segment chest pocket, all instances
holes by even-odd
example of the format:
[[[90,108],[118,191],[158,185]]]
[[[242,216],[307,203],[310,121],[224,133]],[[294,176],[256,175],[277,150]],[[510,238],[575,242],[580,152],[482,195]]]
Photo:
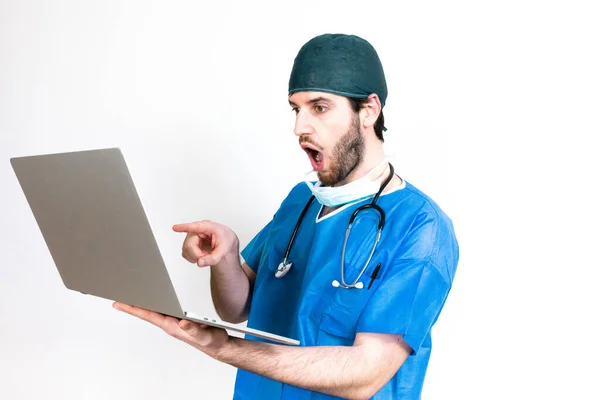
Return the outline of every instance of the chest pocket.
[[[370,276],[378,262],[378,257],[374,256],[359,281],[364,283],[363,289],[353,288],[332,287],[328,292],[330,295],[329,299],[325,301],[322,317],[319,325],[319,335],[318,342],[323,345],[332,344],[340,344],[351,345],[356,335],[358,322],[366,306],[377,288],[380,281],[379,279],[374,280],[370,290],[368,287],[371,280]],[[340,269],[338,265],[337,273],[333,278],[339,280]],[[350,283],[347,276],[346,283]],[[350,279],[355,280],[356,275]]]
[[[356,335],[357,324],[364,309],[376,288],[380,280],[374,280],[372,287],[368,289],[371,275],[379,261],[386,258],[379,242],[370,260],[369,259],[374,246],[378,230],[379,214],[374,210],[364,210],[359,213],[351,228],[344,253],[344,283],[351,284],[360,276],[357,282],[363,282],[363,289],[335,287],[329,286],[324,304],[323,314],[319,326],[319,342],[324,345],[333,344],[340,344],[351,345]],[[346,233],[345,229],[340,239],[342,243],[328,263],[327,268],[332,273],[329,285],[334,279],[341,282],[341,274],[342,246]]]

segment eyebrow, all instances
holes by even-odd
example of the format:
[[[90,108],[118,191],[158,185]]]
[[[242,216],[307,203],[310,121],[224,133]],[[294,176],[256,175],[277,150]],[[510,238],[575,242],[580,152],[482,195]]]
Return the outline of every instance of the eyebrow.
[[[333,101],[324,97],[320,96],[313,99],[308,100],[307,103],[312,105],[313,104],[320,102],[324,102],[329,104],[333,104]],[[290,105],[293,106],[297,106],[296,104],[289,100],[288,100]]]

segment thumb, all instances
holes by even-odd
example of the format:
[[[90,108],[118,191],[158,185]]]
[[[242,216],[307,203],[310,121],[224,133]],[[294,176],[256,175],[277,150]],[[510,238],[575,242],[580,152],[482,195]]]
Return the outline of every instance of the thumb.
[[[181,320],[179,323],[179,327],[189,336],[196,342],[200,339],[202,340],[206,340],[205,336],[207,335],[207,326],[197,323],[185,320]]]
[[[218,264],[224,256],[224,253],[220,247],[216,247],[212,252],[198,259],[197,264],[200,267],[208,266],[212,266]]]

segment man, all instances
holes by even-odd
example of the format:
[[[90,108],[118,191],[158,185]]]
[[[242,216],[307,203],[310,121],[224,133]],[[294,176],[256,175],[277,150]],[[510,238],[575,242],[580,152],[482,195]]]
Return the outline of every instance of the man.
[[[114,306],[150,322],[215,359],[238,368],[234,399],[322,399],[339,398],[362,399],[419,399],[431,350],[431,332],[449,293],[458,261],[458,248],[451,221],[432,199],[394,173],[383,152],[383,113],[387,92],[383,69],[374,48],[366,41],[356,36],[327,34],[313,38],[302,47],[295,60],[289,83],[289,102],[296,115],[295,132],[317,175],[318,183],[308,180],[293,187],[270,222],[264,226],[240,254],[238,238],[230,228],[211,221],[174,225],[174,231],[187,233],[183,246],[183,258],[202,267],[210,265],[212,294],[216,310],[222,319],[236,323],[248,320],[248,326],[300,340],[300,347],[274,344],[255,338],[230,338],[226,331],[168,317],[120,304]],[[374,200],[384,214],[380,215],[374,207],[363,209],[354,218],[349,237],[346,233],[353,212]],[[287,259],[285,255],[291,237],[293,242]]]

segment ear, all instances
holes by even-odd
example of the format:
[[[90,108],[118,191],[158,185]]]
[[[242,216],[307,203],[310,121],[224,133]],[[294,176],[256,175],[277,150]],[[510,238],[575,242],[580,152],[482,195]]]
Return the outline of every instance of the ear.
[[[380,114],[381,110],[381,103],[379,99],[377,94],[372,94],[367,98],[368,102],[364,103],[362,108],[360,111],[361,121],[364,128],[369,128],[374,126]]]

